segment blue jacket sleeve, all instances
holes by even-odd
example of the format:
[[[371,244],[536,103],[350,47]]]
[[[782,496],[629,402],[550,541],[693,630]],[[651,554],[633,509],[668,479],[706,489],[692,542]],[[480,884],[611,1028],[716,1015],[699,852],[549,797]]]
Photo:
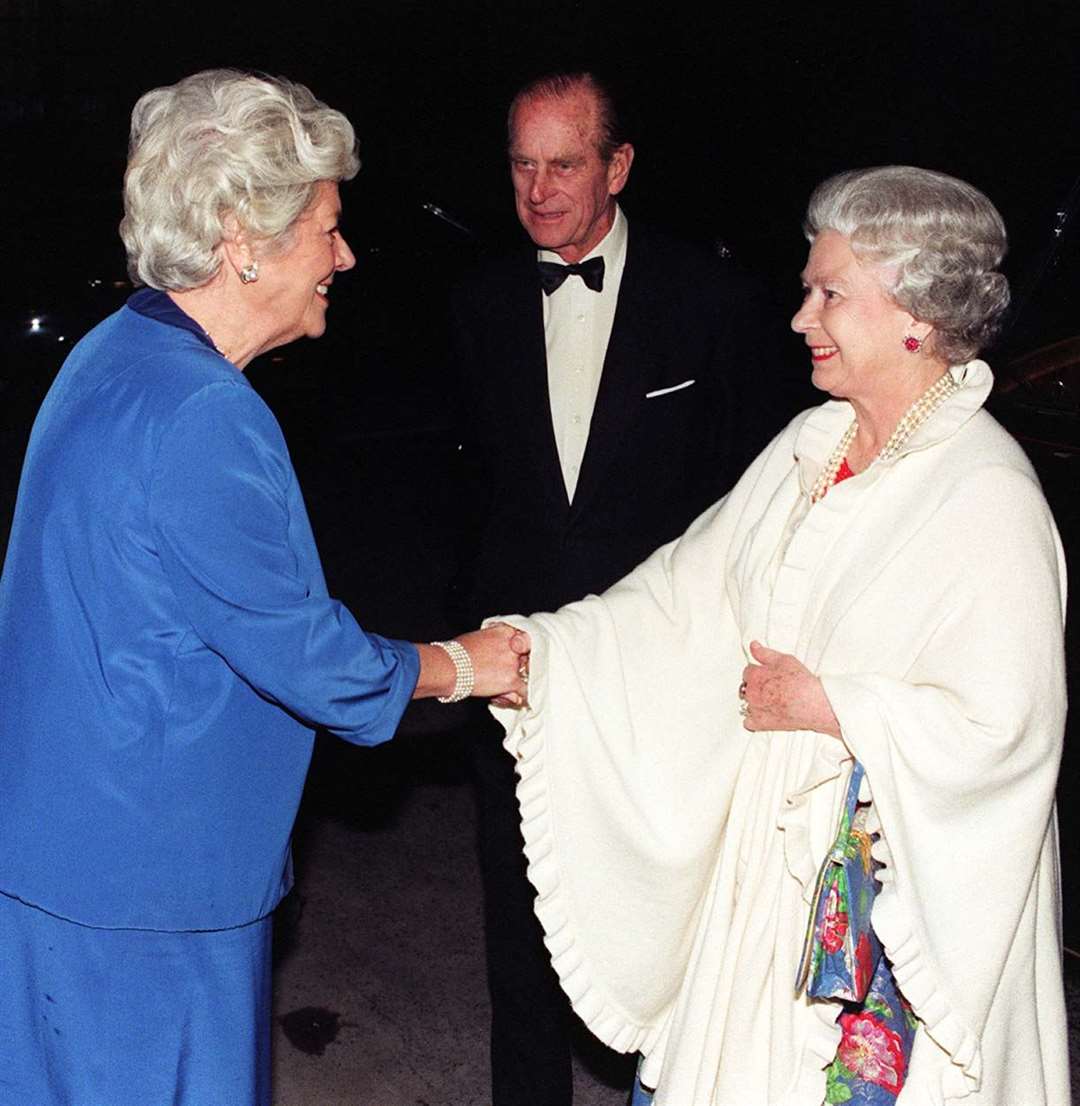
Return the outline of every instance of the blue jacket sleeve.
[[[183,615],[196,636],[257,692],[309,724],[321,726],[356,744],[374,744],[391,738],[418,679],[419,661],[415,646],[364,632],[346,608],[328,596],[304,505],[281,432],[274,417],[245,381],[212,383],[186,400],[163,430],[149,477],[150,529],[163,570]]]

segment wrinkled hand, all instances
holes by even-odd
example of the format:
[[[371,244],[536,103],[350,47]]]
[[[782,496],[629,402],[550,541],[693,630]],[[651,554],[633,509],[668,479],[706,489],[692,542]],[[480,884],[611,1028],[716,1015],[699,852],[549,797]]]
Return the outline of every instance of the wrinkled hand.
[[[748,707],[743,724],[750,731],[810,730],[840,738],[840,727],[820,680],[794,656],[778,652],[755,641],[750,643],[750,652],[757,664],[750,664],[743,671],[744,690],[741,695]]]
[[[531,643],[528,634],[506,623],[493,623],[486,628],[461,635],[457,639],[469,652],[475,672],[474,696],[492,698],[495,705],[507,707],[521,707],[527,704],[528,660]]]

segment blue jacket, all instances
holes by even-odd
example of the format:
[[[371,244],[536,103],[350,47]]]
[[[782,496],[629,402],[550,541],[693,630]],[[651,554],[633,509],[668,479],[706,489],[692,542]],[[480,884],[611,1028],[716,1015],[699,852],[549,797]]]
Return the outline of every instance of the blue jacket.
[[[243,375],[215,351],[202,329],[160,293],[143,291],[74,347],[41,408],[28,447],[0,591],[0,891],[65,918],[93,926],[166,930],[218,929],[243,924],[269,913],[291,884],[290,835],[318,725],[358,745],[390,739],[416,683],[419,664],[414,646],[365,633],[342,605],[329,598],[303,500],[278,423]]]

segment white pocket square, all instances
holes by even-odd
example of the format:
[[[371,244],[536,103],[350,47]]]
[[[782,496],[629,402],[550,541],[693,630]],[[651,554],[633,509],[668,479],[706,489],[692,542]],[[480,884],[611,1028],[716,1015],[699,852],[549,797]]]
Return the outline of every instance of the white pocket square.
[[[690,379],[676,385],[659,389],[646,393],[645,398],[651,399],[682,390],[696,384],[696,379]]]

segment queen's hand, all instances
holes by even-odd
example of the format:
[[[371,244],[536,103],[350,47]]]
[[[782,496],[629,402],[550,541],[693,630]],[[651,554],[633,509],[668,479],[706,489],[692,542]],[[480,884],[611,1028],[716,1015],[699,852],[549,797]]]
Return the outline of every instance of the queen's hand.
[[[752,731],[811,730],[837,737],[841,736],[840,726],[820,679],[793,655],[781,653],[754,641],[750,645],[750,652],[755,662],[744,669],[739,694],[745,729]]]

